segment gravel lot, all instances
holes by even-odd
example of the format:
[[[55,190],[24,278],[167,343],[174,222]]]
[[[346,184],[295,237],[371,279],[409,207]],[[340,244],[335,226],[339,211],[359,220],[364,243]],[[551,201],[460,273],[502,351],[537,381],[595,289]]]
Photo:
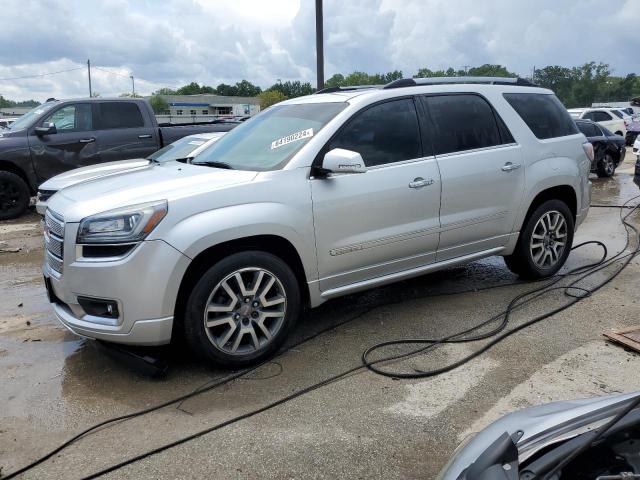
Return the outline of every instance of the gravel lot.
[[[544,402],[640,389],[640,356],[607,342],[601,335],[607,329],[640,324],[639,257],[610,284],[575,306],[513,336],[471,362],[445,375],[424,380],[398,381],[362,371],[275,408],[136,463],[106,476],[113,478],[433,478],[462,439],[509,411]],[[408,337],[438,338],[459,331],[502,310],[513,296],[534,287],[524,284],[474,292],[469,290],[516,281],[499,258],[493,258],[333,301],[305,315],[290,343],[295,343],[333,325],[352,320],[289,350],[251,374],[174,406],[99,430],[30,472],[23,478],[79,478],[125,459],[256,408],[359,364],[362,351],[372,344],[388,339]],[[140,409],[195,390],[230,373],[202,368],[179,346],[153,350],[170,364],[168,374],[159,380],[142,375],[138,369],[110,356],[94,343],[69,334],[51,315],[41,278],[42,239],[39,218],[33,213],[18,220],[0,223],[0,466],[4,475],[40,456],[92,423]],[[593,208],[575,241],[600,239],[614,252],[624,246],[624,233],[616,208]],[[593,203],[618,204],[640,193],[633,180],[631,151],[613,179],[594,179]],[[407,371],[442,364],[480,347],[477,343],[443,347],[433,355],[415,357],[392,366]],[[512,321],[517,324],[565,301],[561,293],[549,295],[519,310]],[[599,250],[589,247],[575,252],[569,259],[569,268],[598,258]]]

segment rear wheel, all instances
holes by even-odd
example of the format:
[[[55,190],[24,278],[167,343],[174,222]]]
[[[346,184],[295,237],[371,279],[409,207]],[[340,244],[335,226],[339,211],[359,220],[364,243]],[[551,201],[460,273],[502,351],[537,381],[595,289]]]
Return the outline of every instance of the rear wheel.
[[[505,262],[510,270],[525,279],[536,279],[549,277],[555,274],[564,264],[570,252],[573,240],[574,228],[573,216],[565,203],[559,200],[549,200],[538,206],[528,219],[521,233],[513,254],[505,257]]]
[[[605,178],[613,176],[615,172],[616,167],[616,163],[611,154],[607,152],[604,157],[598,162],[597,167],[597,175],[601,178]]]
[[[249,251],[231,255],[212,266],[197,283],[188,300],[184,325],[184,331],[187,342],[200,357],[209,363],[234,368],[242,367],[259,362],[275,353],[285,340],[298,318],[301,306],[300,291],[296,277],[287,264],[279,258],[266,252]]]
[[[13,173],[5,171],[0,171],[0,220],[4,220],[16,218],[23,214],[29,206],[30,198],[30,194],[29,187],[21,177]]]

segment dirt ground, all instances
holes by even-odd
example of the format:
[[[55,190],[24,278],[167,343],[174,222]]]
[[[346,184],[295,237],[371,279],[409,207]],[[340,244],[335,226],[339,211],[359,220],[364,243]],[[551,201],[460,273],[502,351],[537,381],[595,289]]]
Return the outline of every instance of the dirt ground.
[[[602,331],[640,323],[639,257],[612,282],[573,307],[511,337],[466,365],[438,377],[418,380],[393,380],[363,370],[290,402],[110,473],[107,478],[433,478],[462,440],[508,411],[544,402],[640,390],[640,356],[605,341]],[[333,301],[304,315],[289,346],[335,325],[339,326],[290,349],[252,373],[176,405],[98,430],[23,476],[42,479],[81,478],[103,468],[261,406],[359,364],[362,350],[382,340],[410,337],[440,338],[479,322],[503,310],[513,296],[533,288],[530,283],[480,290],[516,281],[500,258],[492,258]],[[230,374],[201,367],[179,345],[147,351],[168,363],[167,376],[153,379],[125,361],[108,354],[93,341],[81,339],[66,331],[52,316],[41,279],[42,240],[39,217],[34,213],[17,220],[0,223],[0,466],[6,475],[45,453],[88,426],[111,417],[132,412],[193,391]],[[616,208],[593,208],[574,241],[603,240],[613,253],[624,247],[625,234]],[[593,179],[593,204],[616,205],[640,193],[633,179],[633,157],[630,152],[613,179]],[[442,365],[478,348],[480,343],[445,346],[429,356],[417,356],[391,366],[405,371]],[[512,317],[515,325],[567,301],[560,291],[528,304]],[[570,255],[568,269],[597,259],[601,251],[588,246]],[[591,278],[590,285],[605,278],[606,270]]]

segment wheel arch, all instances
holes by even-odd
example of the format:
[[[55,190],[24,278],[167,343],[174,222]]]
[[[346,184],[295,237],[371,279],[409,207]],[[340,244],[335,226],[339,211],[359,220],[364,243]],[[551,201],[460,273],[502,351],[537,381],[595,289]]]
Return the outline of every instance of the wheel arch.
[[[174,315],[174,333],[177,325],[181,325],[184,312],[190,292],[204,272],[219,260],[229,255],[249,250],[266,252],[279,257],[289,265],[294,273],[299,284],[303,305],[308,305],[310,301],[310,296],[304,268],[301,257],[292,243],[284,237],[268,234],[243,237],[223,242],[209,247],[202,251],[191,261],[182,278],[176,299]]]
[[[575,223],[577,216],[577,194],[575,189],[572,185],[564,184],[550,187],[542,190],[536,194],[530,203],[527,211],[519,225],[518,228],[521,231],[537,207],[549,200],[556,199],[564,202],[569,208],[572,214],[574,222]]]

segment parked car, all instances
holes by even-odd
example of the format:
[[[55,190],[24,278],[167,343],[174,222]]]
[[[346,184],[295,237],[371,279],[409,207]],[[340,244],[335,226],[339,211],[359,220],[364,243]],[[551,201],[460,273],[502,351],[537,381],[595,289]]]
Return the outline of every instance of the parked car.
[[[27,209],[31,196],[35,195],[39,185],[54,176],[74,168],[132,158],[143,158],[182,137],[199,132],[218,131],[227,131],[233,128],[233,124],[194,124],[175,126],[158,125],[151,107],[147,101],[142,99],[112,99],[92,98],[83,100],[49,101],[24,114],[0,134],[0,220],[18,217]]]
[[[582,108],[570,109],[568,110],[571,116],[575,119],[584,119],[593,121],[607,128],[616,134],[625,137],[627,129],[621,113],[611,108],[606,108]]]
[[[635,174],[636,176],[640,176],[640,138],[636,138],[636,139],[633,146],[633,152],[636,156],[635,170]]]
[[[613,176],[618,165],[624,161],[626,151],[625,140],[623,137],[614,134],[605,128],[592,121],[586,120],[576,120],[575,122],[579,129],[587,138],[594,148],[594,158],[591,164],[591,172],[597,173],[598,177],[609,177]]]
[[[41,215],[45,215],[48,199],[58,191],[72,185],[128,171],[147,168],[151,163],[162,163],[187,158],[194,158],[223,136],[225,132],[206,132],[187,136],[160,149],[146,158],[125,160],[104,163],[96,165],[78,168],[58,175],[41,184],[37,192],[36,210]]]
[[[556,402],[528,408],[506,415],[460,445],[448,463],[436,478],[440,480],[539,479],[569,480],[584,479],[631,479],[640,477],[640,407],[636,404],[640,398],[640,392],[586,399]],[[612,423],[620,415],[619,421]]]
[[[16,119],[14,118],[0,118],[0,130],[8,128]]]
[[[575,229],[587,216],[590,196],[589,170],[594,151],[553,92],[519,79],[468,78],[402,79],[380,88],[335,88],[276,104],[238,126],[190,163],[168,162],[68,187],[50,199],[45,218],[45,281],[55,317],[78,335],[113,342],[143,345],[169,344],[174,331],[181,331],[193,351],[206,361],[234,368],[260,361],[275,353],[296,323],[303,307],[316,307],[326,300],[493,255],[503,255],[509,268],[525,279],[554,276],[569,255]]]

